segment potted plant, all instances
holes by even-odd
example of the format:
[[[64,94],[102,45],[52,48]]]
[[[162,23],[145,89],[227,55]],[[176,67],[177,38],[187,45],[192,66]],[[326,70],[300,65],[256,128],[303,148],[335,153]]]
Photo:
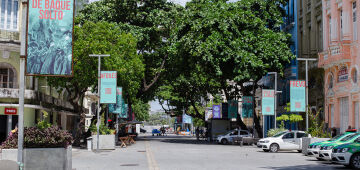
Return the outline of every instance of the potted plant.
[[[72,147],[71,147],[73,140],[71,134],[64,130],[62,130],[58,127],[50,124],[44,121],[40,121],[35,127],[30,127],[24,128],[24,138],[23,165],[26,170],[60,169],[71,170],[72,168]],[[2,151],[2,159],[6,158],[17,162],[17,154],[18,134],[17,130],[12,133],[9,136],[2,144],[0,147]]]
[[[99,149],[106,150],[111,150],[115,149],[115,130],[110,129],[106,126],[103,124],[101,124],[99,128],[99,133],[100,131],[99,138]],[[92,150],[97,149],[97,128],[94,124],[89,128],[92,134]]]

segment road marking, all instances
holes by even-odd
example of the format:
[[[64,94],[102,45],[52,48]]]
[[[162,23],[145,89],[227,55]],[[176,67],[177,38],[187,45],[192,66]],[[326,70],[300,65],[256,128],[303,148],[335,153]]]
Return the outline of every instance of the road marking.
[[[149,141],[145,141],[146,151],[147,158],[148,162],[148,166],[149,170],[159,170],[159,168],[156,161],[154,156],[151,150],[150,146]]]

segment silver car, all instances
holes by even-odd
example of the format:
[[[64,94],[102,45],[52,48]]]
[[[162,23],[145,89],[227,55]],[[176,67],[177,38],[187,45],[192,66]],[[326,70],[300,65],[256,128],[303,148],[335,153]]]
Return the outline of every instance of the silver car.
[[[234,143],[234,139],[241,137],[252,137],[252,135],[249,131],[245,130],[241,130],[236,129],[232,130],[228,132],[224,135],[221,135],[217,137],[217,142],[223,144]]]

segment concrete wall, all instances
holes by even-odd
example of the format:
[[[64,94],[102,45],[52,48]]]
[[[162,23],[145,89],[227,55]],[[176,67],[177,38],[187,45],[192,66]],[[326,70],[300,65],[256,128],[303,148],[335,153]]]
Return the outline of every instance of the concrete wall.
[[[108,150],[116,149],[115,148],[115,135],[99,135],[99,149]],[[92,148],[93,150],[97,148],[97,135],[92,135]]]
[[[17,162],[17,153],[18,155],[17,151],[19,150],[15,149],[2,149],[1,152],[0,160],[11,160]]]
[[[66,149],[64,148],[28,148],[24,149],[24,169],[29,170],[47,170],[51,169],[64,170],[72,170],[72,148],[71,146]]]

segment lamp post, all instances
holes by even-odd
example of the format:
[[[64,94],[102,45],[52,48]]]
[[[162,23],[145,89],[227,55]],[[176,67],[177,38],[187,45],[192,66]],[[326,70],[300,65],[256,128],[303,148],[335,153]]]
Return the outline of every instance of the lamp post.
[[[101,70],[101,57],[108,57],[111,55],[105,54],[92,54],[88,56],[93,57],[98,57],[98,97],[99,101],[98,99],[97,115],[97,148],[96,150],[98,153],[99,149],[99,133],[100,119],[100,115],[99,117],[100,111],[100,96],[101,82],[100,84],[101,76],[100,74]]]
[[[297,58],[298,61],[305,61],[306,65],[305,63],[306,75],[306,131],[308,131],[308,61],[317,61],[317,59],[313,58]]]
[[[255,80],[251,79],[248,81],[252,83],[252,95],[253,97],[252,102],[252,106],[253,116],[252,114],[253,118],[253,125],[252,123],[253,127],[252,126],[253,131],[252,135],[254,138],[255,126],[255,122],[254,118],[255,112],[255,108],[254,110],[255,106],[254,108],[255,102],[255,95],[254,88],[255,86],[254,81]]]
[[[275,78],[275,85],[274,92],[275,90],[274,99],[274,115],[275,117],[274,122],[274,126],[275,130],[277,128],[276,124],[277,124],[276,120],[277,114],[277,93],[281,93],[283,91],[277,91],[277,72],[268,72],[268,75],[273,74],[274,74]]]

